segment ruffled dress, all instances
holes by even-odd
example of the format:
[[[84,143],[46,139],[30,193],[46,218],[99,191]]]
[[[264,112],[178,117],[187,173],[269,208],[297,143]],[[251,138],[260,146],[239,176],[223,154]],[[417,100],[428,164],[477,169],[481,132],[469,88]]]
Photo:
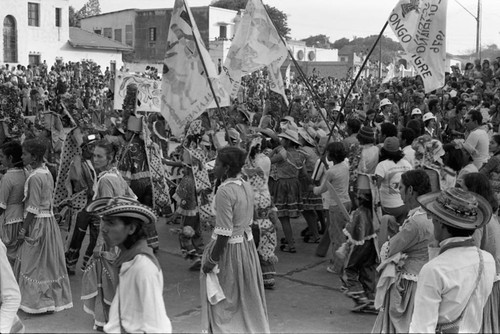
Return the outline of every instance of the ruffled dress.
[[[18,281],[22,297],[20,309],[27,313],[44,313],[50,311],[56,312],[73,307],[70,283],[66,268],[63,243],[59,228],[52,211],[52,196],[54,185],[52,176],[47,167],[43,166],[34,170],[26,181],[24,190],[25,198],[25,214],[30,213],[36,215],[27,230],[25,241],[20,246],[14,268],[14,272]]]

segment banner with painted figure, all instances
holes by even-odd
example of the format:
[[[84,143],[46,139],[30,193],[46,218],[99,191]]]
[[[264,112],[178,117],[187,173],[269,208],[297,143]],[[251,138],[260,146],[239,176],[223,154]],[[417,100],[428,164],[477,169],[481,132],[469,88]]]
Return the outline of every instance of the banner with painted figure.
[[[388,20],[389,24],[406,52],[410,54],[411,62],[423,80],[426,94],[427,93],[444,86],[445,82],[446,60],[446,24],[447,0],[400,0],[391,13]]]
[[[246,7],[244,15],[241,19],[224,64],[221,76],[221,83],[233,98],[236,98],[241,82],[242,76],[263,68],[268,67],[272,90],[282,95],[287,100],[284,91],[284,85],[280,69],[287,56],[288,51],[285,45],[282,41],[260,0],[249,0]]]
[[[126,93],[128,84],[135,84],[138,88],[138,93],[137,98],[138,100],[137,111],[160,112],[161,108],[161,81],[140,76],[140,75],[128,72],[117,71],[115,80],[114,109],[121,110]]]
[[[161,112],[168,124],[174,136],[182,135],[187,124],[201,115],[210,106],[214,99],[207,77],[211,80],[218,99],[226,99],[227,94],[219,84],[217,70],[204,45],[190,9],[184,0],[176,0],[172,14],[167,41],[167,49],[164,61],[162,81]]]

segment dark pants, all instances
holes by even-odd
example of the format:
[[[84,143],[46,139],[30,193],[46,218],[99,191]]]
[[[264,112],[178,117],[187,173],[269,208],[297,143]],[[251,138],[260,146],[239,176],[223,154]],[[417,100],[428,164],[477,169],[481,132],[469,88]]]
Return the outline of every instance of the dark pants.
[[[130,187],[134,193],[138,197],[138,201],[142,204],[153,208],[153,192],[152,185],[149,178],[145,178],[137,180],[131,180]],[[147,242],[148,246],[154,249],[158,249],[159,247],[158,233],[154,224],[148,224],[145,226],[145,230],[147,237]]]
[[[76,223],[73,235],[70,244],[69,249],[66,254],[66,262],[67,268],[74,271],[79,258],[80,251],[82,243],[87,231],[87,228],[90,228],[90,240],[85,253],[83,267],[85,267],[94,250],[99,232],[99,218],[96,216],[89,213],[84,209],[78,213],[76,219]]]
[[[366,240],[364,245],[354,246],[344,270],[344,283],[350,292],[364,292],[364,293],[368,299],[373,300],[375,296],[376,288],[376,278],[377,254],[374,243],[374,239]]]

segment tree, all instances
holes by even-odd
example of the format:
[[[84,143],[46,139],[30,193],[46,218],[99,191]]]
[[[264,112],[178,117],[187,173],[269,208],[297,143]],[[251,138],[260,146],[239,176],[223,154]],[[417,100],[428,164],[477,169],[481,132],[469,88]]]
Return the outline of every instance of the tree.
[[[99,0],[89,0],[78,12],[77,14],[79,18],[80,19],[100,14],[101,12]]]
[[[268,13],[271,20],[274,24],[279,34],[284,38],[289,39],[289,35],[291,30],[288,26],[287,15],[283,12],[275,7],[264,5]],[[249,0],[215,0],[211,2],[211,6],[216,7],[234,10],[238,11],[246,8],[247,2]]]
[[[80,20],[77,15],[77,13],[74,7],[73,6],[69,6],[69,26],[72,27],[79,27],[80,25]]]
[[[349,44],[350,42],[348,38],[342,38],[338,40],[336,40],[333,44],[332,42],[332,47],[335,49],[339,50],[343,48],[345,46]]]
[[[321,35],[311,36],[301,40],[306,42],[306,46],[311,47],[316,47],[330,49],[332,48],[332,43],[330,43],[329,38],[329,37],[323,34],[319,34]]]

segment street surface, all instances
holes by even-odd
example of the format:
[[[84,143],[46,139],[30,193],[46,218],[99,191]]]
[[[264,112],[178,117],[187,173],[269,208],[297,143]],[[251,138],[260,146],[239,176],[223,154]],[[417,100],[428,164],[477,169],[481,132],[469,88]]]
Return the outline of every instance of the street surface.
[[[297,254],[283,253],[278,249],[276,253],[280,260],[276,267],[277,273],[275,290],[266,290],[266,295],[270,328],[273,333],[344,333],[348,332],[355,333],[370,332],[376,316],[368,314],[357,314],[350,311],[354,303],[340,292],[341,284],[338,275],[327,272],[331,251],[326,258],[316,257],[315,252],[317,244],[305,244],[300,237],[300,232],[307,224],[302,219],[292,221],[296,238]],[[200,304],[199,273],[188,270],[190,263],[184,260],[180,252],[177,236],[169,230],[180,225],[168,225],[161,218],[157,225],[160,238],[160,250],[157,255],[163,270],[164,280],[164,289],[163,294],[168,315],[171,319],[174,333],[196,333],[201,331],[200,322]],[[71,277],[74,308],[49,315],[30,315],[20,311],[19,315],[26,327],[26,332],[47,333],[92,333],[93,317],[85,313],[80,298],[82,272],[78,269],[76,275]],[[283,235],[281,229],[278,233],[278,241]],[[82,249],[85,249],[87,242],[86,238]],[[209,240],[207,234],[204,240]],[[80,260],[77,269],[82,264]]]

